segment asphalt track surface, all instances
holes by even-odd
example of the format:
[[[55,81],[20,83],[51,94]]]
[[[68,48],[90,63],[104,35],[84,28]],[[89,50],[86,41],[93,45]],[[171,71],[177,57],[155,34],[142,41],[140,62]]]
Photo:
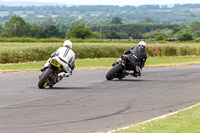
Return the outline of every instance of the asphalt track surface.
[[[104,78],[109,69],[87,70],[75,70],[72,76],[57,84],[54,88],[40,89],[37,88],[38,78],[39,72],[16,72],[0,73],[0,133],[86,133],[103,132],[123,127],[134,124],[166,114],[200,103],[200,65],[192,65],[194,66],[171,67],[149,68],[144,68],[141,78],[134,78],[129,76],[123,80],[108,81]]]

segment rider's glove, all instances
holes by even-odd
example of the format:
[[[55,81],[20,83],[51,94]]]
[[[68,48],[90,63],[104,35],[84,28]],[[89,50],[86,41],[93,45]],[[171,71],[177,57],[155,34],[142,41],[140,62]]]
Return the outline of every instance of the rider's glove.
[[[55,56],[56,56],[56,52],[52,53],[50,56],[51,58]]]

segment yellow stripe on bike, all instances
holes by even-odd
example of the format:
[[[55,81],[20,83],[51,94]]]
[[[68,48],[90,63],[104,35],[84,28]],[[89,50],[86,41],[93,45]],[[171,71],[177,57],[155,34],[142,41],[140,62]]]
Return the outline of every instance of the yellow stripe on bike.
[[[52,65],[58,68],[60,69],[58,70],[61,70],[61,66],[60,63],[53,59],[51,59],[50,62]]]

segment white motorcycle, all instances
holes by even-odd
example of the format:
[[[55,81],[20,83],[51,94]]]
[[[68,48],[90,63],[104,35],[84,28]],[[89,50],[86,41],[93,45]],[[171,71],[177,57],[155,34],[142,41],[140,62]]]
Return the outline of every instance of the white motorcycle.
[[[72,74],[70,73],[68,73],[64,75],[60,75],[60,74],[63,70],[63,67],[59,62],[57,58],[60,58],[57,56],[49,60],[50,65],[49,63],[49,65],[43,72],[39,77],[38,87],[41,89],[43,89],[48,86],[51,88],[52,87],[58,82],[60,82],[63,78],[64,76],[67,77]]]

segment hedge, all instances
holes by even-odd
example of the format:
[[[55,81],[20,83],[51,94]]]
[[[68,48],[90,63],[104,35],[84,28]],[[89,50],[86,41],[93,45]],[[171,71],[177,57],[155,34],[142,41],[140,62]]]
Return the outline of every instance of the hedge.
[[[62,46],[62,44],[56,44],[52,43],[51,45],[46,45],[42,44],[35,46],[31,45],[30,47],[25,47],[21,46],[20,48],[12,48],[8,46],[8,49],[6,49],[0,50],[0,63],[16,63],[20,62],[37,61],[47,60],[48,59],[50,54],[54,52],[59,46]],[[83,44],[77,44],[73,45],[73,49],[76,54],[76,58],[82,59],[89,58],[103,58],[112,57],[116,58],[120,56],[125,50],[130,48],[131,44],[122,44],[118,45],[112,44],[100,44],[102,43],[97,44],[95,43],[91,44],[87,44],[81,43]],[[188,56],[195,55],[200,55],[200,47],[198,46],[193,47],[191,46],[179,46],[181,47],[173,46],[168,46],[162,45],[164,46],[148,46],[146,49],[148,56],[181,56],[190,55]]]

